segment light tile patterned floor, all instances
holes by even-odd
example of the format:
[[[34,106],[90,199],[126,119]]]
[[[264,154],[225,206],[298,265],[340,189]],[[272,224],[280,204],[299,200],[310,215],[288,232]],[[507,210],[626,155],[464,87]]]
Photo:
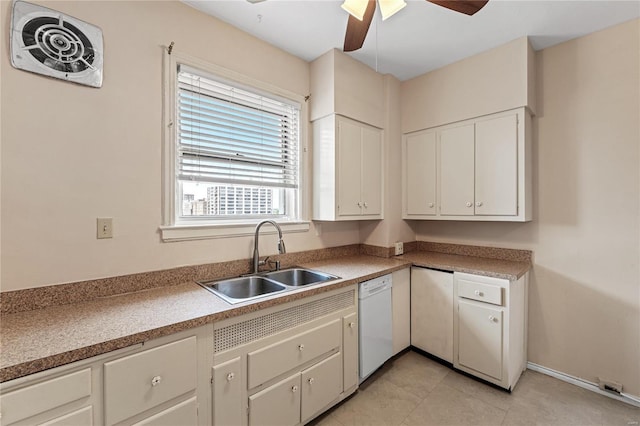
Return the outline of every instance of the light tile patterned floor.
[[[407,352],[386,365],[365,382],[357,393],[313,422],[312,426],[400,425],[405,426],[450,425],[575,425],[638,426],[640,422],[640,409],[539,373],[527,370],[511,394],[471,379],[415,352]]]

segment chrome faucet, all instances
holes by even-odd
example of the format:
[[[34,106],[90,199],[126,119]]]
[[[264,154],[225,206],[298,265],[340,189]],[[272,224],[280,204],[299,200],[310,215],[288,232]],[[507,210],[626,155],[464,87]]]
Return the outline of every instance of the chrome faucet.
[[[278,224],[274,221],[270,220],[264,220],[257,224],[255,231],[254,243],[253,260],[253,271],[256,275],[259,271],[259,266],[264,265],[267,261],[260,261],[259,258],[258,242],[259,238],[259,231],[262,225],[268,223],[272,225],[277,229],[279,238],[278,245],[278,252],[282,254],[286,253],[285,245],[282,237],[282,233],[281,229]],[[276,262],[276,269],[279,269],[279,262]]]

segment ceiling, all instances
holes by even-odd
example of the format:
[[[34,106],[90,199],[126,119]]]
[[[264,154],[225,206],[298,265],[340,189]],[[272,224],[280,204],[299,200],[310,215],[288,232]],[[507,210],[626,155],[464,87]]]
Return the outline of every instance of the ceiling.
[[[611,0],[576,1],[572,0],[492,0],[473,17],[454,12],[423,0],[408,0],[405,8],[384,22],[377,11],[362,49],[347,54],[383,74],[392,74],[401,80],[406,80],[472,55],[488,50],[522,36],[529,36],[534,49],[538,50],[636,18],[640,17],[640,0],[615,1]],[[342,49],[348,15],[340,6],[341,1],[327,0],[270,0],[253,4],[245,0],[182,0],[186,3],[307,61],[311,61],[332,48]]]

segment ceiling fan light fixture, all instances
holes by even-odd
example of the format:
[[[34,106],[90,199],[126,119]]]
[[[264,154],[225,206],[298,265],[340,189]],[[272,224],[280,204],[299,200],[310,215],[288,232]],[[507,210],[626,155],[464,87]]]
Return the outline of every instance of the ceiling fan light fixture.
[[[408,4],[403,0],[378,0],[383,21],[389,18],[402,9]]]
[[[368,3],[368,0],[345,0],[341,7],[351,15],[362,22]]]

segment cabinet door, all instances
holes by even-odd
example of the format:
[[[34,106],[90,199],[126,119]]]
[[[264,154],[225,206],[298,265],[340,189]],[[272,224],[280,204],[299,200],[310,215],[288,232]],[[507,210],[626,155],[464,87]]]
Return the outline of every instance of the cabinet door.
[[[361,128],[357,123],[346,120],[342,118],[338,118],[338,175],[337,179],[338,207],[338,216],[348,216],[361,215],[362,210],[361,187],[362,166],[361,155]]]
[[[393,282],[392,291],[392,312],[393,334],[393,354],[396,354],[410,346],[411,342],[410,333],[410,303],[411,298],[410,291],[410,268],[405,269],[393,272],[392,277]]]
[[[411,135],[407,135],[405,139],[404,155],[405,191],[405,198],[404,202],[406,216],[419,215],[436,215],[436,131],[430,131]]]
[[[499,380],[502,379],[503,312],[501,309],[463,299],[458,299],[458,360],[459,364]]]
[[[343,317],[343,390],[347,390],[358,384],[359,375],[358,374],[358,322],[357,313],[353,313]]]
[[[411,344],[448,362],[453,362],[453,318],[454,314],[453,297],[453,274],[423,268],[413,267],[411,271]]]
[[[302,372],[301,383],[301,419],[303,423],[338,398],[342,391],[342,380],[341,361],[342,355],[337,353],[306,370]]]
[[[475,163],[475,215],[509,215],[514,216],[518,214],[517,202],[518,198],[517,190],[518,186],[517,114],[476,122]]]
[[[301,400],[300,381],[300,373],[296,373],[288,378],[281,381],[249,397],[249,426],[282,426],[295,425],[300,423],[300,404]]]
[[[445,129],[440,132],[440,215],[474,215],[474,161],[474,124],[463,126]]]
[[[219,425],[227,425],[229,426],[242,424],[243,409],[241,396],[243,381],[241,377],[241,368],[240,357],[238,357],[213,367],[213,374],[214,424]]]
[[[362,194],[361,198],[363,207],[362,212],[363,215],[373,215],[380,216],[382,213],[382,175],[383,171],[382,164],[382,136],[381,131],[367,126],[363,126],[362,131]]]

